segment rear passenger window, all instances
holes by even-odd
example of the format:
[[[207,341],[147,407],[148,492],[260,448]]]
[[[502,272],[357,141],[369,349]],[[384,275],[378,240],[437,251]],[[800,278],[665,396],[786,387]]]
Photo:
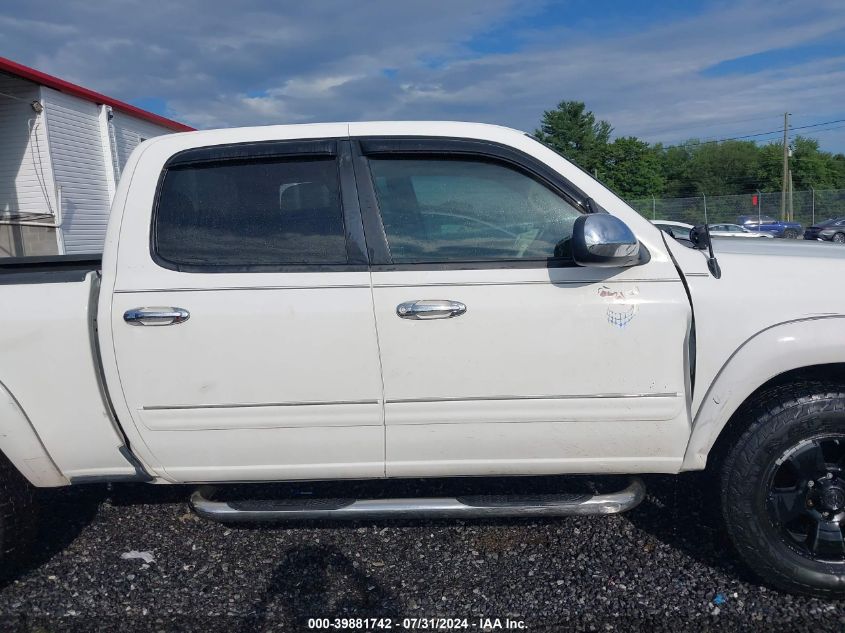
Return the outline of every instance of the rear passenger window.
[[[168,169],[162,184],[154,224],[155,253],[162,259],[179,266],[200,266],[204,267],[333,264],[347,264],[346,244],[336,160],[332,158],[299,158],[270,158],[178,165]]]

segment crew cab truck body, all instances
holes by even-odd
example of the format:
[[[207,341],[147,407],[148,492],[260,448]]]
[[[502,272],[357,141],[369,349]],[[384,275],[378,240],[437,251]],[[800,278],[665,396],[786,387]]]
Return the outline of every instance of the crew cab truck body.
[[[719,467],[727,525],[740,553],[765,580],[787,590],[840,596],[845,588],[845,550],[841,529],[845,508],[845,295],[820,291],[815,280],[845,273],[845,256],[834,246],[758,240],[717,242],[720,278],[713,277],[704,252],[679,244],[582,171],[522,132],[489,125],[429,122],[328,124],[220,130],[162,136],[144,143],[131,155],[116,193],[101,265],[91,259],[19,260],[0,265],[0,550],[10,558],[26,537],[19,525],[31,488],[94,482],[214,483],[295,480],[508,475],[673,473]],[[268,505],[258,513],[195,495],[196,510],[218,519],[415,515],[430,516],[605,513],[626,509],[643,497],[636,479],[621,494],[548,503],[463,500],[372,500],[307,511]],[[783,279],[794,279],[788,301],[780,291]]]

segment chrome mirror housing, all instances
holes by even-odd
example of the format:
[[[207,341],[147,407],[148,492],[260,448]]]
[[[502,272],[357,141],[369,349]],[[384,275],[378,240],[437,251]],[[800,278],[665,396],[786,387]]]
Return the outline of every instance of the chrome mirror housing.
[[[573,226],[572,245],[573,258],[578,265],[597,267],[627,267],[642,264],[639,241],[629,227],[621,219],[606,213],[584,214],[577,218]]]

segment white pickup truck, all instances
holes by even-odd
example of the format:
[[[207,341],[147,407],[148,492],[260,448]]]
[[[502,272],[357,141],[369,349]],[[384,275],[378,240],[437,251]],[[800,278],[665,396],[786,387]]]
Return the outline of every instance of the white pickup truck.
[[[833,597],[845,595],[845,327],[845,250],[831,244],[699,239],[700,249],[681,244],[643,218],[593,178],[522,132],[481,124],[399,122],[279,126],[195,132],[158,137],[138,146],[125,168],[113,204],[102,261],[97,258],[16,259],[0,262],[0,549],[7,565],[25,552],[37,506],[34,488],[121,481],[218,484],[217,493],[201,486],[190,500],[198,514],[222,521],[333,518],[535,516],[614,513],[631,508],[645,496],[638,474],[713,469],[721,487],[724,520],[738,552],[766,583],[785,590]],[[224,483],[294,480],[531,475],[544,474],[631,475],[627,488],[598,493],[420,498],[221,500]]]

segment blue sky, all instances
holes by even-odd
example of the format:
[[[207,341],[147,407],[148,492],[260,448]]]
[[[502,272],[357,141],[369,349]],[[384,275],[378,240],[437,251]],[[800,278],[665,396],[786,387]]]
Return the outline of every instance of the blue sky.
[[[719,138],[766,132],[759,140],[776,139],[784,110],[792,113],[793,126],[845,118],[845,4],[840,0],[696,2],[494,0],[315,2],[192,0],[118,0],[108,3],[6,0],[0,10],[2,55],[198,127],[368,119],[451,119],[485,121],[533,131],[544,111],[563,99],[578,99],[614,126],[616,135],[633,135],[670,144],[692,137]],[[813,127],[806,132],[828,149],[845,152],[845,128],[839,125]]]

